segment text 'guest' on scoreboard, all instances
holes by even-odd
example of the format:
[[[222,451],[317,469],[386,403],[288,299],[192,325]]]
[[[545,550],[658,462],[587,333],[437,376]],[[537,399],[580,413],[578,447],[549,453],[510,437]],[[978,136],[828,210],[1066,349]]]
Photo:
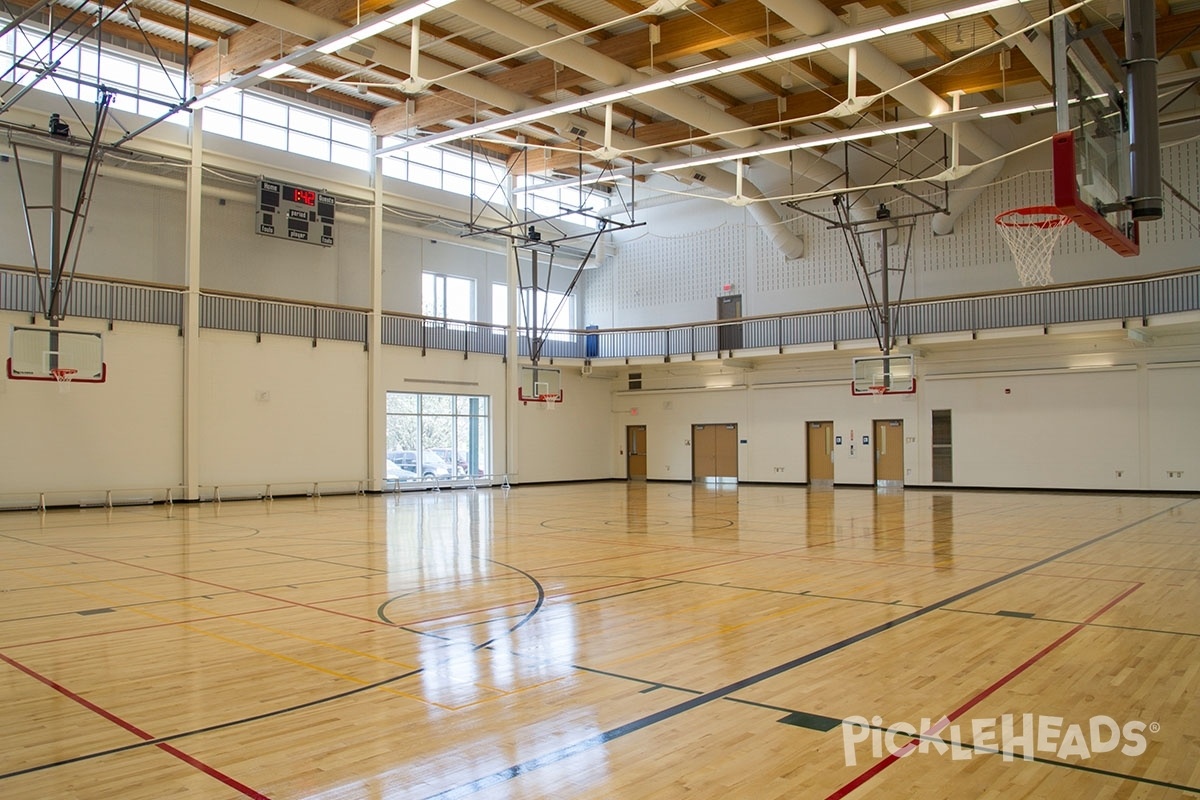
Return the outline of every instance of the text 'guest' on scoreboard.
[[[335,201],[333,196],[320,191],[260,177],[259,184],[256,229],[258,234],[327,246],[334,246],[334,213]]]

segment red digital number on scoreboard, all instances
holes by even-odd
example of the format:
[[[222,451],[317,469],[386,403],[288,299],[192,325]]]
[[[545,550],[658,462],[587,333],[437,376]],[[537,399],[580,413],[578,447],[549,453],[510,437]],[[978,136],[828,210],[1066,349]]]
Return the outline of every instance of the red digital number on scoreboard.
[[[310,206],[314,206],[316,202],[316,193],[315,191],[292,187],[286,187],[290,196],[285,196],[286,199],[299,204]]]

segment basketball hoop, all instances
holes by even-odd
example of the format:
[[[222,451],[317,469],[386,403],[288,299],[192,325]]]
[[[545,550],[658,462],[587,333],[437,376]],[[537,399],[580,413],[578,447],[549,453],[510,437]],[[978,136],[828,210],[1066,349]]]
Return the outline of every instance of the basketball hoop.
[[[869,393],[875,396],[879,396],[888,393],[888,387],[883,385],[874,385],[867,387]]]
[[[1053,283],[1050,261],[1055,244],[1064,227],[1072,222],[1071,218],[1052,206],[1033,206],[1005,211],[995,217],[995,222],[1012,252],[1020,281],[1023,286],[1041,286]]]
[[[554,411],[557,405],[560,401],[559,395],[555,394],[542,394],[537,397],[544,405],[544,409],[550,411]]]
[[[77,370],[73,368],[52,368],[50,373],[58,383],[60,392],[65,392],[69,391],[71,381],[77,373]]]

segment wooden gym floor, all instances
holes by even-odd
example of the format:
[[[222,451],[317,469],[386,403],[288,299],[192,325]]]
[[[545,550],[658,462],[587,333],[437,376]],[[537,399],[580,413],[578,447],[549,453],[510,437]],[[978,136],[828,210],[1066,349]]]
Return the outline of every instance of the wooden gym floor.
[[[0,796],[7,798],[492,798],[1179,797],[1200,793],[1200,497],[835,489],[601,483],[492,490],[0,514],[0,745]]]

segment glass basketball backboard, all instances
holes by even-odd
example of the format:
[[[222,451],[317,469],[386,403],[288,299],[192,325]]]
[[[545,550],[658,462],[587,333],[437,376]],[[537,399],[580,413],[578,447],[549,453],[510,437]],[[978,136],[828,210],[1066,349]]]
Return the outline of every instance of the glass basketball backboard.
[[[519,369],[520,381],[518,388],[518,399],[524,402],[546,402],[551,401],[562,402],[561,369],[527,365],[521,365]]]
[[[56,328],[42,328],[13,326],[10,335],[9,355],[6,364],[9,379],[54,381],[59,379],[55,373],[69,372],[73,383],[98,383],[106,380],[106,368],[103,358],[103,339],[101,333],[63,330]]]
[[[1052,143],[1053,185],[1053,205],[1077,225],[1123,256],[1138,255],[1137,227],[1130,211],[1130,142],[1128,104],[1120,74],[1114,75],[1095,54],[1084,40],[1076,38],[1066,19],[1059,17],[1054,20],[1054,84],[1057,132]]]
[[[865,396],[889,394],[910,394],[916,391],[914,363],[914,356],[910,354],[893,354],[867,357],[857,357],[852,360],[853,371],[852,394],[856,396]]]

